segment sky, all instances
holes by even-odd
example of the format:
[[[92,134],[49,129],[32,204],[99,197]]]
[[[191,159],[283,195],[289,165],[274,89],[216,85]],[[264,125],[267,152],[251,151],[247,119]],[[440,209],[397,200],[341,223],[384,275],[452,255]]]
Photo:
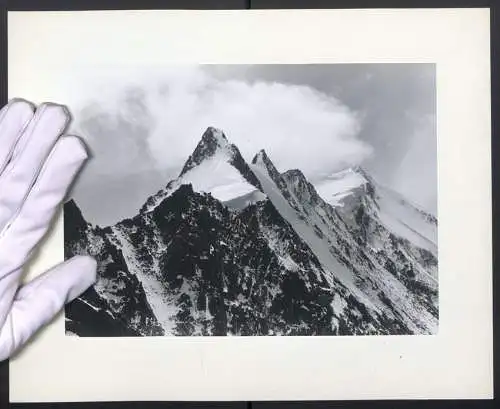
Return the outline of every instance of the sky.
[[[135,215],[147,197],[160,189],[176,176],[208,126],[220,128],[248,161],[261,149],[265,150],[281,172],[294,167],[300,169],[313,183],[349,166],[361,165],[381,183],[398,191],[425,210],[435,214],[437,206],[437,157],[435,87],[435,66],[431,64],[319,64],[315,65],[221,65],[155,68],[148,72],[141,70],[114,70],[79,82],[78,99],[72,102],[73,123],[72,130],[87,142],[92,156],[74,187],[73,195],[87,220],[95,224],[106,225]]]

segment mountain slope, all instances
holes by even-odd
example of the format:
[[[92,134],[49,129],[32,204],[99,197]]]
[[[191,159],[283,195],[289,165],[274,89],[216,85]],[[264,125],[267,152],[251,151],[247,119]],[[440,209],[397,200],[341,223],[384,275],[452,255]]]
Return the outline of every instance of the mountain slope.
[[[325,268],[351,290],[357,297],[375,310],[391,314],[416,333],[434,333],[437,329],[438,314],[437,295],[437,281],[434,276],[437,269],[437,260],[434,255],[423,248],[418,247],[393,233],[382,224],[377,218],[366,215],[359,216],[362,205],[355,206],[356,201],[351,198],[352,210],[356,213],[343,213],[352,217],[344,218],[338,211],[323,200],[317,192],[314,186],[308,182],[300,170],[291,170],[279,175],[266,153],[261,151],[252,162],[254,171],[261,181],[265,192],[298,233],[308,244]],[[375,195],[375,189],[367,180],[362,190],[370,197]],[[371,206],[384,210],[385,203],[372,201]],[[365,195],[357,191],[357,196],[361,204],[366,202]],[[357,175],[360,180],[364,175]]]
[[[361,174],[354,176],[367,182],[349,185],[342,196],[336,195],[335,205],[329,204],[297,168],[280,174],[264,150],[258,153],[250,165],[245,162],[236,146],[230,144],[222,132],[209,127],[177,178],[160,191],[148,198],[137,215],[105,228],[87,223],[73,200],[65,205],[65,248],[67,257],[76,254],[92,254],[99,260],[98,283],[66,308],[66,332],[82,336],[221,335],[321,335],[418,334],[434,333],[437,328],[437,256],[396,232],[379,215],[393,211],[382,198],[381,190]],[[337,183],[349,184],[337,176]]]
[[[131,275],[141,282],[148,304],[166,335],[317,335],[390,333],[394,331],[406,333],[406,329],[384,314],[372,313],[335,278],[328,278],[315,256],[268,200],[249,206],[241,212],[231,212],[211,195],[195,193],[190,185],[183,185],[163,201],[151,212],[125,220],[110,228],[109,239],[109,252],[120,247]],[[87,293],[80,300],[87,301]]]
[[[121,249],[114,246],[110,240],[110,230],[91,226],[86,222],[74,201],[69,201],[64,206],[65,259],[69,258],[75,255],[90,255],[96,258],[98,265],[98,282],[74,302],[66,305],[66,328],[68,332],[88,336],[160,335],[164,334],[147,300],[142,283],[130,272],[124,259]]]

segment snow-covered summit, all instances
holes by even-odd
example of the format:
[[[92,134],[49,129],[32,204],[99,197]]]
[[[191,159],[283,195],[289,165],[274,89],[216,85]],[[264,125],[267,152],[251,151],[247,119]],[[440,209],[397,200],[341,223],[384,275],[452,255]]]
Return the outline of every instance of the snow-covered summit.
[[[264,149],[262,149],[256,154],[252,160],[252,164],[266,171],[270,175],[272,179],[276,179],[275,178],[280,175],[278,171]]]
[[[374,188],[374,181],[362,167],[351,167],[335,173],[314,185],[320,195],[326,202],[335,207],[345,205],[345,199],[351,196],[370,191]]]
[[[408,240],[412,243],[437,255],[437,221],[436,217],[412,203],[400,194],[382,185],[369,175],[367,171],[360,167],[353,167],[338,172],[315,184],[316,189],[321,197],[328,203],[339,210],[340,214],[351,215],[362,206],[364,212],[377,219],[391,231]]]
[[[222,130],[212,127],[208,127],[205,132],[204,132],[200,141],[192,154],[185,163],[180,175],[181,176],[196,166],[200,164],[205,160],[210,158],[216,155],[225,156],[229,162],[240,153],[235,145],[230,144]]]
[[[228,202],[243,197],[254,197],[255,192],[261,190],[259,182],[243,158],[238,148],[229,142],[223,131],[213,127],[208,127],[193,152],[189,157],[180,172],[179,177],[169,182],[165,188],[149,198],[141,210],[143,212],[153,210],[158,204],[183,185],[191,184],[194,191],[198,192],[209,193],[217,199],[223,202]]]

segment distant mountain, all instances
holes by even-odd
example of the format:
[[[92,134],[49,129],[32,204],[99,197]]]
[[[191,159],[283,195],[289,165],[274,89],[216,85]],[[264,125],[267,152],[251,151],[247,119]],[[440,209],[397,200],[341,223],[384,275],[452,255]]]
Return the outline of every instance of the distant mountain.
[[[308,245],[322,263],[326,271],[342,281],[351,291],[373,308],[392,314],[413,333],[424,333],[437,331],[438,305],[437,264],[437,248],[431,234],[432,227],[436,227],[435,219],[408,204],[394,199],[387,191],[379,186],[361,169],[350,170],[333,179],[340,186],[350,186],[349,193],[344,188],[340,202],[334,201],[335,207],[324,201],[314,186],[310,184],[300,170],[290,170],[279,175],[264,152],[253,159],[255,173],[260,177],[266,193],[291,223],[300,236]],[[424,236],[407,226],[400,215],[408,215],[408,222],[429,236]],[[351,183],[357,179],[357,186]]]
[[[314,187],[298,169],[279,172],[265,151],[260,151],[248,165],[237,148],[229,142],[221,130],[208,128],[177,178],[149,198],[136,216],[105,228],[93,226],[85,221],[75,202],[69,201],[64,208],[66,258],[76,254],[90,254],[98,257],[98,283],[65,309],[67,333],[82,336],[231,335],[344,335],[367,334],[428,334],[437,332],[438,319],[437,251],[436,238],[437,221],[393,192],[379,186],[362,169],[352,169],[334,176]]]
[[[369,174],[360,167],[355,167],[335,174],[324,180],[316,186],[319,193],[330,204],[343,210],[342,212],[348,219],[358,211],[361,204],[384,225],[395,233],[402,236],[416,245],[426,249],[437,256],[437,221],[436,217],[426,212],[415,205],[398,193],[377,183]]]

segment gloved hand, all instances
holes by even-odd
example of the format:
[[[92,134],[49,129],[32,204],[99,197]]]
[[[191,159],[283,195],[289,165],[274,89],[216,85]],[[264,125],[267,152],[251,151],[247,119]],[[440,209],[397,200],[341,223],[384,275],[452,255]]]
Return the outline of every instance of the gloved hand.
[[[59,264],[24,286],[20,284],[23,268],[38,243],[49,229],[52,219],[78,172],[87,158],[86,148],[76,136],[62,136],[71,118],[64,107],[53,104],[42,104],[36,109],[27,101],[15,99],[0,111],[0,361],[8,358],[29,340],[35,332],[50,321],[67,303],[78,296],[95,282],[96,264],[92,258],[79,256]]]

